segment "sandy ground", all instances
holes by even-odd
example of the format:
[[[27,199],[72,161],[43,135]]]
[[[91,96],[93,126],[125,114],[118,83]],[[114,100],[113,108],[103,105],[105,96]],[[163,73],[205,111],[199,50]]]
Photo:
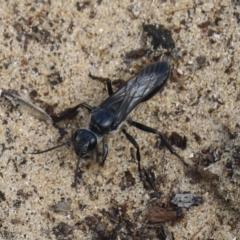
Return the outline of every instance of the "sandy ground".
[[[132,115],[133,119],[155,128],[167,135],[175,132],[187,138],[187,145],[185,149],[176,148],[177,152],[191,165],[206,161],[207,170],[216,175],[199,177],[199,173],[193,172],[190,179],[186,174],[186,170],[178,159],[165,148],[161,149],[156,148],[156,137],[129,127],[129,132],[135,137],[140,146],[142,157],[142,165],[147,169],[153,169],[156,179],[154,190],[144,188],[138,176],[137,165],[133,160],[132,147],[122,133],[117,133],[108,139],[110,152],[103,168],[94,162],[82,168],[82,180],[78,188],[78,193],[71,187],[77,158],[72,147],[63,147],[45,154],[37,155],[28,154],[38,149],[42,150],[68,140],[72,131],[87,124],[89,113],[83,109],[74,120],[64,120],[61,126],[70,132],[61,140],[58,130],[49,122],[40,120],[21,107],[15,106],[4,98],[0,98],[0,239],[181,239],[223,239],[227,240],[240,239],[240,91],[240,81],[238,75],[240,64],[240,5],[235,1],[171,1],[155,1],[150,11],[151,1],[136,0],[110,1],[30,1],[2,0],[0,12],[1,89],[10,89],[15,90],[32,100],[38,106],[58,112],[82,102],[95,106],[107,97],[107,92],[103,84],[88,77],[89,72],[98,76],[127,80],[142,66],[146,65],[150,60],[146,57],[131,63],[124,63],[123,56],[134,48],[142,28],[142,23],[160,23],[172,31],[181,60],[173,66],[173,71],[178,72],[177,77],[170,76],[167,86],[151,100],[141,105]],[[195,194],[203,199],[203,204],[182,209],[183,216],[160,224],[148,224],[150,207],[157,204],[169,210],[173,209],[170,203],[175,193],[186,193]],[[168,237],[161,236],[162,226]]]

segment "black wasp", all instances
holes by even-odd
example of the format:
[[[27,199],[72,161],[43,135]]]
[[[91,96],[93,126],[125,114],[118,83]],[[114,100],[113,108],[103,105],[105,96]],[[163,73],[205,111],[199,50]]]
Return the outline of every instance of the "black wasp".
[[[148,132],[158,135],[171,153],[175,155],[186,165],[187,165],[184,161],[175,151],[159,131],[132,120],[129,116],[130,114],[139,103],[146,101],[153,97],[166,83],[170,70],[170,66],[168,61],[162,61],[160,62],[156,62],[143,68],[140,72],[120,87],[113,93],[112,85],[110,80],[107,81],[107,88],[109,97],[97,107],[91,107],[90,105],[83,103],[63,113],[57,120],[61,119],[70,112],[77,109],[82,106],[88,109],[91,113],[89,124],[87,128],[82,128],[76,131],[73,135],[73,142],[69,143],[65,143],[37,153],[41,153],[46,152],[67,144],[73,144],[75,148],[75,151],[79,158],[76,165],[75,176],[75,186],[77,186],[77,178],[79,165],[82,159],[88,152],[97,151],[97,145],[102,142],[102,163],[104,162],[108,154],[108,147],[104,140],[104,136],[113,133],[118,130],[121,130],[128,140],[132,143],[136,150],[136,154],[138,163],[138,169],[141,177],[141,167],[140,163],[141,159],[139,146],[135,139],[129,134],[125,128],[126,123],[139,129]]]

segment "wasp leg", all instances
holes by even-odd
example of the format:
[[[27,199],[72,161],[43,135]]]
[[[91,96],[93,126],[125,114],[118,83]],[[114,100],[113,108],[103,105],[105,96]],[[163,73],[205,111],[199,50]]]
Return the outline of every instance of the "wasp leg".
[[[139,146],[135,139],[125,130],[127,129],[122,129],[122,131],[128,140],[132,143],[135,148],[137,152],[136,151],[137,155],[136,153],[138,164],[138,169],[140,176],[140,178],[142,178],[141,167],[141,158],[140,153]]]
[[[113,85],[111,80],[110,79],[106,79],[107,89],[109,96],[110,96],[114,93],[113,90],[112,85]],[[117,85],[122,85],[120,84],[124,83],[124,81],[120,79],[116,80],[112,82],[119,84]]]
[[[138,166],[139,176],[141,180],[142,181],[145,188],[146,188],[146,180],[148,183],[148,185],[150,185],[152,189],[155,189],[154,184],[154,180],[153,180],[151,175],[145,170],[145,168],[142,169],[141,164],[141,158],[140,153],[139,146],[135,139],[125,130],[127,129],[122,129],[122,131],[126,137],[133,145],[136,148],[137,152],[136,157],[137,155]],[[142,171],[143,169],[144,176],[142,175]],[[145,175],[145,179],[144,177]]]
[[[80,104],[79,104],[72,108],[68,108],[66,109],[62,112],[58,114],[55,114],[51,115],[51,117],[54,123],[56,123],[64,119],[65,118],[72,118],[76,116],[78,112],[78,110],[81,106],[82,107],[86,108],[90,113],[93,109],[94,108],[86,103],[82,103]]]
[[[128,121],[129,125],[133,126],[143,131],[155,134],[159,136],[163,142],[170,152],[181,160],[183,164],[187,167],[189,166],[184,160],[175,150],[168,142],[165,138],[161,133],[162,132],[160,132],[155,129],[149,127],[140,123],[133,121],[129,120],[131,121]]]
[[[103,166],[108,154],[108,146],[105,141],[105,139],[103,139],[102,144],[102,161],[100,165]]]
[[[93,80],[97,80],[103,83],[106,83],[109,96],[111,96],[113,93],[112,83],[110,79],[108,78],[106,78],[95,76],[90,73],[89,72],[89,77],[93,79]]]
[[[111,96],[113,93],[112,83],[110,79],[108,79],[106,80],[107,88],[109,96]]]
[[[117,79],[113,81],[112,81],[108,78],[106,78],[95,76],[90,73],[89,74],[88,76],[94,80],[96,80],[102,83],[105,83],[107,86],[107,90],[110,97],[114,92],[113,91],[112,85],[115,84],[113,85],[118,85],[118,86],[123,84],[126,82],[120,79]]]
[[[61,136],[62,137],[67,133],[64,129],[58,126],[57,127],[57,123],[66,118],[70,118],[70,119],[75,117],[78,113],[78,109],[81,107],[83,107],[87,109],[87,110],[91,112],[93,109],[94,108],[85,103],[81,103],[72,108],[68,108],[61,112],[62,113],[56,114],[52,114],[51,116],[53,123],[54,127],[58,129]]]

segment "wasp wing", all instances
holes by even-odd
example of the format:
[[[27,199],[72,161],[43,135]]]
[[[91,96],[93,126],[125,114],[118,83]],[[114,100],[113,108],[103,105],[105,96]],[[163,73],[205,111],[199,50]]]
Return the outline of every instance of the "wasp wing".
[[[99,106],[100,108],[109,107],[113,108],[116,112],[114,120],[114,124],[113,128],[116,129],[125,119],[138,104],[151,98],[162,88],[168,77],[170,66],[168,62],[165,61],[161,62],[157,62],[148,66],[143,69],[136,75],[128,81],[115,92],[108,98]]]

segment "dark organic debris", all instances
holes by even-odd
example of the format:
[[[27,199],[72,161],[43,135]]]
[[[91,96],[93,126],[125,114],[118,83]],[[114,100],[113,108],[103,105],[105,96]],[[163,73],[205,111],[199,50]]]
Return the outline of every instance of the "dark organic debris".
[[[202,139],[199,134],[198,134],[194,132],[193,133],[194,138],[198,144],[201,144]]]
[[[176,132],[172,132],[172,133],[169,138],[170,139],[170,143],[173,145],[175,145],[180,148],[183,149],[187,148],[186,147],[186,144],[187,140],[186,136],[183,136],[183,137]]]
[[[136,230],[136,225],[133,220],[127,213],[127,205],[121,205],[115,201],[113,199],[112,202],[112,206],[108,209],[102,209],[101,212],[101,217],[96,214],[86,217],[84,222],[92,232],[93,233],[92,238],[93,239],[127,239],[126,237],[127,236],[132,236],[132,235]],[[133,238],[128,238],[128,239],[132,239]]]
[[[153,58],[156,62],[156,58],[159,59],[159,53],[162,53],[161,49],[162,50],[166,48],[167,52],[171,52],[174,57],[177,58],[179,57],[177,52],[175,52],[175,43],[172,37],[171,31],[167,29],[162,25],[158,24],[144,24],[143,27],[143,31],[146,32],[147,36],[144,40],[144,47],[141,47],[137,49],[134,49],[126,53],[123,58],[125,62],[130,62],[137,59],[141,58],[147,54],[148,58]]]
[[[204,168],[206,167],[202,166],[192,166],[187,169],[185,173],[187,177],[191,178],[194,184],[195,183],[199,182],[203,180],[210,181],[214,181],[212,180],[218,179],[218,175],[215,174]]]
[[[47,79],[48,77],[50,83],[52,84],[50,85],[55,85],[59,84],[63,82],[63,78],[61,77],[59,72],[54,72],[56,73],[53,73],[47,76]]]
[[[181,208],[180,208],[176,210],[168,210],[165,208],[161,207],[157,205],[153,206],[151,206],[149,207],[148,218],[148,222],[151,223],[159,223],[164,222],[177,220],[178,218],[182,216],[182,212]]]
[[[0,145],[0,157],[1,157],[3,153],[6,149],[5,144],[3,143],[1,144]]]
[[[72,200],[69,198],[67,199],[63,199],[50,207],[50,210],[56,212],[61,213],[65,213],[69,211],[71,207]]]
[[[161,195],[161,193],[157,191],[152,191],[154,192],[150,192],[149,195],[150,199],[160,199]]]
[[[124,190],[130,187],[135,185],[135,178],[134,178],[129,170],[127,170],[126,172],[125,170],[124,177],[123,176],[122,180],[120,184],[121,190]]]
[[[232,154],[232,157],[233,161],[232,161],[235,168],[236,168],[240,169],[240,146],[239,146],[235,148]]]
[[[206,57],[204,56],[198,56],[196,59],[197,64],[198,62],[199,67],[203,67],[206,63]]]
[[[12,218],[11,221],[11,223],[15,225],[19,224],[23,224],[23,221],[20,219],[16,218]]]
[[[26,199],[26,200],[34,194],[30,191],[31,192],[26,192],[22,189],[19,189],[17,192],[17,196],[19,196],[23,198],[21,199]]]
[[[80,2],[78,1],[76,4],[77,11],[82,11],[90,5],[92,3],[90,1],[86,1]]]
[[[0,193],[0,200],[5,201],[6,201],[5,192],[4,194],[1,190]]]
[[[232,155],[231,156],[228,160],[225,165],[225,167],[224,171],[222,175],[227,178],[236,178],[236,176],[239,180],[240,174],[240,146],[236,146],[232,151]]]
[[[133,50],[126,53],[125,56],[126,60],[129,60],[134,59],[132,60],[138,59],[144,56],[147,52],[147,50],[143,48],[138,48],[140,49]]]
[[[53,232],[57,238],[57,239],[61,240],[59,239],[64,240],[62,239],[68,240],[73,239],[73,235],[72,237],[73,231],[73,227],[63,222],[60,222],[57,226],[53,228]]]
[[[149,224],[144,221],[139,224],[139,218],[143,217],[141,211],[136,212],[132,211],[131,207],[126,204],[122,205],[112,199],[111,204],[112,206],[108,209],[103,209],[98,213],[93,214],[86,217],[83,221],[80,221],[74,225],[81,229],[85,232],[86,231],[90,232],[91,234],[90,238],[93,240],[97,240],[102,239],[106,240],[121,239],[137,240],[144,239],[154,239],[169,240],[173,240],[173,236],[171,232],[169,232],[167,228],[162,226],[158,224]],[[166,217],[163,217],[164,219],[175,220],[177,217],[182,215],[181,209],[174,211],[168,211],[164,209],[166,214]],[[162,218],[160,213],[161,221],[157,217],[152,219],[154,221],[151,223],[157,223],[161,222]],[[131,216],[127,213],[129,209],[131,213]]]
[[[160,47],[164,48],[165,49],[171,50],[175,48],[175,43],[172,37],[171,31],[167,29],[162,25],[158,24],[152,24],[148,25],[143,25],[143,29],[151,39],[151,44],[154,50],[155,50]]]
[[[201,196],[198,196],[194,194],[187,193],[184,193],[180,194],[176,194],[172,200],[170,202],[180,207],[188,208],[192,206],[196,206],[202,204],[203,202],[203,200]]]
[[[197,164],[201,166],[202,166],[206,167],[216,163],[217,162],[221,160],[221,158],[222,152],[220,148],[212,147],[208,147],[204,149],[201,149],[201,152],[196,153],[192,158],[193,161]],[[196,141],[201,141],[201,138],[197,135],[194,134]]]
[[[198,25],[199,28],[205,30],[203,29],[207,29],[210,25],[212,23],[208,20],[205,21],[199,24]]]
[[[147,190],[155,190],[156,186],[155,185],[156,182],[154,170],[151,166],[150,168],[146,169],[144,168],[143,170],[142,177],[144,188]]]
[[[32,90],[29,94],[29,96],[33,99],[37,97],[38,93],[36,90]]]
[[[16,22],[13,26],[17,34],[16,40],[21,43],[23,43],[23,47],[24,51],[27,51],[28,45],[30,41],[35,41],[42,44],[51,44],[52,42],[51,38],[51,34],[48,30],[44,29],[40,30],[37,26],[31,26],[31,24],[27,24],[22,22]]]
[[[23,95],[14,90],[2,90],[1,95],[1,97],[3,97],[11,101],[11,102],[14,106],[19,105],[30,112],[30,114],[34,116],[39,119],[44,120],[52,121],[50,116],[41,108],[32,103],[30,99],[27,98]]]

